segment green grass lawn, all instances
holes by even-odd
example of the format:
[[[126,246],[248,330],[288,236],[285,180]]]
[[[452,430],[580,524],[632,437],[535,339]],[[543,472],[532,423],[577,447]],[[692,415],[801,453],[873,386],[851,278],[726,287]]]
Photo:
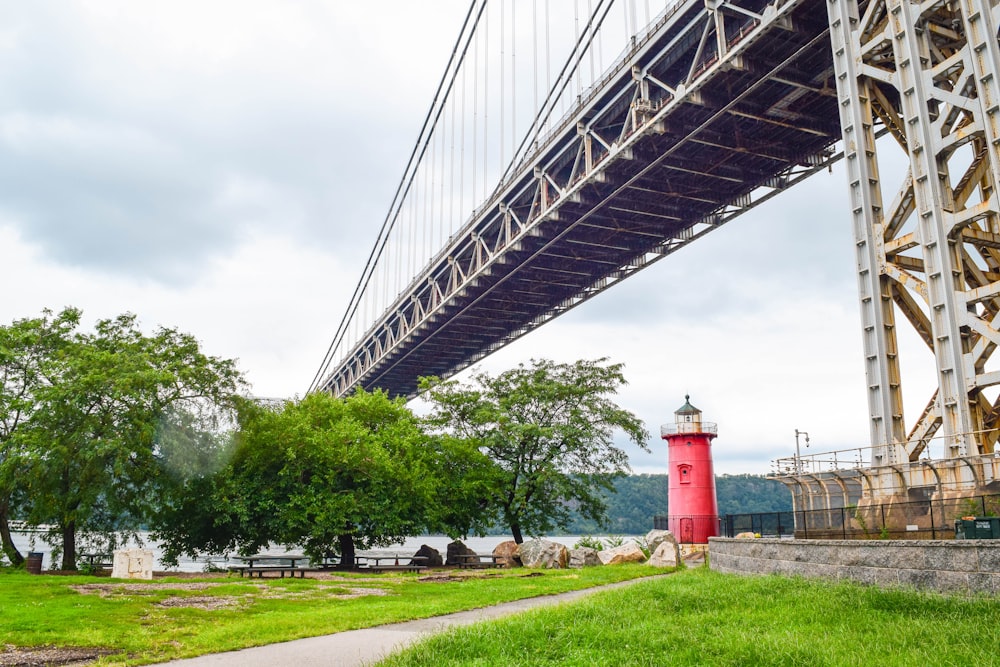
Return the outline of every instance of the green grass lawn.
[[[0,645],[98,648],[113,652],[97,664],[144,664],[438,615],[528,597],[551,594],[662,573],[660,569],[638,565],[569,570],[537,570],[443,571],[426,574],[336,575],[322,579],[241,579],[227,576],[127,582],[92,576],[27,575],[22,571],[0,570]]]
[[[988,598],[947,597],[943,595],[774,576],[744,577],[716,573],[704,568],[695,568],[618,590],[603,592],[579,602],[536,610],[502,620],[457,629],[428,639],[399,655],[380,663],[380,667],[475,665],[657,666],[666,665],[803,665],[857,665],[866,667],[948,665],[1000,665],[1000,601]]]

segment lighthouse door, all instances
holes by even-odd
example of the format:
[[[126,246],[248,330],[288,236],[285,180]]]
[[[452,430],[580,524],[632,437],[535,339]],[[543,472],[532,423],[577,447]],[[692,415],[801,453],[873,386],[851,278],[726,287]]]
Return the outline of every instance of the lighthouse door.
[[[694,542],[694,527],[692,518],[681,518],[680,523],[681,543],[690,544]]]
[[[690,517],[681,518],[681,544],[694,544],[694,520]]]

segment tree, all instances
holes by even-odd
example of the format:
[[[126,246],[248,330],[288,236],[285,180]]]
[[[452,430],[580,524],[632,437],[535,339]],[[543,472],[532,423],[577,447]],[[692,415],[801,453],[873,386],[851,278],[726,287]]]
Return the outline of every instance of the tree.
[[[179,555],[188,551],[195,557],[199,550],[211,554],[222,554],[230,550],[239,531],[231,513],[220,510],[219,499],[224,495],[218,487],[227,482],[230,463],[238,442],[236,415],[246,412],[248,406],[254,406],[253,399],[237,398],[232,412],[215,410],[208,406],[201,410],[175,410],[170,412],[159,437],[159,447],[163,463],[163,470],[158,484],[159,498],[153,509],[149,524],[152,537],[160,542],[163,562],[176,565]]]
[[[621,364],[608,364],[606,359],[569,364],[557,364],[547,360],[533,361],[530,367],[522,365],[493,377],[483,372],[473,377],[475,387],[429,377],[421,380],[421,387],[434,408],[428,423],[475,444],[492,460],[496,468],[491,487],[492,500],[516,542],[522,543],[524,534],[540,535],[569,523],[573,507],[581,515],[602,524],[606,518],[606,505],[600,490],[612,490],[613,480],[629,471],[627,453],[613,443],[617,430],[646,451],[648,434],[638,417],[620,407],[609,398],[625,383]]]
[[[302,549],[315,560],[339,554],[343,566],[354,564],[355,550],[388,545],[432,527],[461,522],[475,524],[475,518],[462,513],[448,514],[438,509],[441,495],[455,490],[443,480],[446,464],[466,470],[475,467],[474,459],[452,443],[425,435],[419,422],[401,399],[392,400],[382,391],[371,393],[360,390],[344,399],[318,392],[277,407],[247,405],[241,417],[241,429],[230,465],[211,480],[212,502],[208,505],[194,498],[186,501],[190,529],[185,532],[162,530],[156,534],[165,544],[168,557],[205,551],[252,553],[273,542]]]
[[[76,569],[76,539],[80,531],[108,535],[137,530],[151,515],[157,502],[157,487],[164,469],[158,439],[171,418],[202,403],[216,405],[229,403],[243,384],[234,362],[204,355],[194,337],[163,327],[150,336],[142,334],[134,315],[127,314],[97,323],[94,334],[76,332],[62,348],[55,362],[58,368],[57,378],[36,390],[34,410],[20,440],[22,446],[16,458],[24,474],[23,489],[28,498],[26,518],[32,524],[53,523],[58,533],[53,538],[62,544],[62,569]]]
[[[13,544],[10,528],[11,512],[16,511],[25,500],[19,482],[24,475],[21,469],[20,440],[36,410],[38,392],[59,380],[61,368],[59,359],[80,319],[81,311],[67,307],[57,315],[46,309],[41,317],[17,320],[10,325],[0,326],[0,543],[4,552],[13,565],[19,565],[24,559]]]

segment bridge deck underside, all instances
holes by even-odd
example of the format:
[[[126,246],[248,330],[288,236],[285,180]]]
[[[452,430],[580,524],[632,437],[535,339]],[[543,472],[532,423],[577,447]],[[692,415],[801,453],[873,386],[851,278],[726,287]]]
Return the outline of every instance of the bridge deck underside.
[[[674,248],[692,229],[728,207],[748,205],[756,188],[779,188],[782,175],[832,146],[841,137],[825,11],[819,3],[802,2],[792,14],[790,24],[774,23],[757,39],[731,47],[740,54],[735,67],[702,66],[708,70],[695,94],[672,95],[661,90],[650,94],[655,109],[663,110],[661,121],[627,138],[632,154],[607,155],[599,175],[589,175],[577,196],[564,198],[555,216],[541,217],[533,231],[511,246],[472,282],[448,298],[437,311],[378,361],[355,384],[382,388],[394,395],[414,395],[419,375],[447,376],[500,347]],[[647,66],[658,80],[674,86],[690,76],[696,43],[678,39],[680,28],[662,37],[683,44]],[[537,205],[527,187],[521,195],[509,198],[511,209],[527,220]],[[592,123],[598,110],[615,108],[615,93],[611,90],[581,120]],[[559,160],[556,148],[540,161],[569,170],[569,158]],[[609,112],[607,124],[624,123],[629,98],[617,116]],[[619,86],[628,87],[630,77],[626,67]],[[802,220],[802,233],[808,233],[809,220]],[[479,232],[487,236],[497,231],[485,228]]]

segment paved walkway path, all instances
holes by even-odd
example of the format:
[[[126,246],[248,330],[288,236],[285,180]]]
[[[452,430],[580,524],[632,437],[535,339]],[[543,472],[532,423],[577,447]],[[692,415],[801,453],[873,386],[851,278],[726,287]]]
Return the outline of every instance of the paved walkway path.
[[[344,632],[229,652],[212,654],[162,664],[180,667],[272,667],[278,665],[292,665],[296,667],[359,667],[370,664],[422,638],[449,628],[502,617],[529,609],[575,600],[596,592],[618,588],[666,575],[658,575],[581,590],[520,600],[431,618]]]

